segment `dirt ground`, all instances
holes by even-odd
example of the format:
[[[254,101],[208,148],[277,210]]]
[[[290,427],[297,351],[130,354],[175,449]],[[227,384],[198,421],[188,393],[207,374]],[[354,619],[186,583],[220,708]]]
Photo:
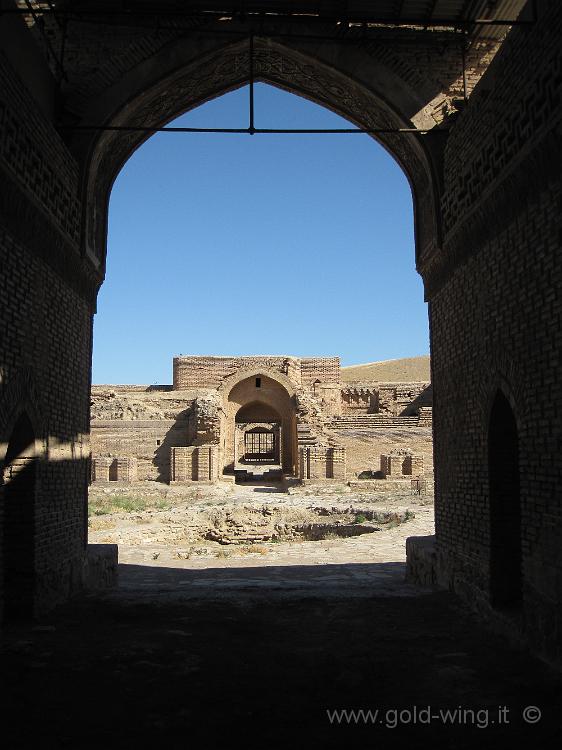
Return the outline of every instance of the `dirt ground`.
[[[169,490],[155,483],[141,483],[134,487],[91,489],[90,500],[89,539],[91,543],[115,543],[119,545],[119,562],[195,569],[365,562],[405,561],[405,540],[407,536],[433,534],[433,497],[413,495],[407,483],[403,492],[382,492],[352,490],[344,484],[331,487],[305,487],[270,484],[208,486],[202,489],[179,487]],[[316,541],[308,541],[302,530],[310,526],[327,528],[326,538]],[[340,538],[337,533],[369,532],[355,536]],[[127,506],[124,513],[119,506]]]
[[[141,510],[130,497],[131,511],[90,516],[94,524],[108,519],[115,527],[92,530],[92,542],[121,535],[119,585],[113,589],[80,596],[37,623],[5,629],[0,656],[3,748],[216,748],[236,746],[274,748],[377,747],[511,748],[524,742],[538,748],[556,747],[562,737],[560,710],[562,680],[559,674],[482,627],[451,593],[404,584],[404,537],[432,531],[432,506],[408,497],[368,499],[340,489],[331,494],[260,492],[244,487],[228,492],[228,499],[202,497],[168,499],[168,510]],[[407,507],[416,517],[359,536],[312,541],[260,542],[267,552],[242,551],[243,544],[203,543],[210,551],[177,558],[175,552],[191,545],[194,503],[205,515],[232,506],[282,507],[285,500],[287,515],[307,507],[352,508],[356,523],[365,524],[355,509],[397,512]],[[134,515],[155,514],[150,523],[138,523]],[[370,710],[372,714],[333,714],[341,710]],[[234,549],[230,557],[216,556],[220,549]]]

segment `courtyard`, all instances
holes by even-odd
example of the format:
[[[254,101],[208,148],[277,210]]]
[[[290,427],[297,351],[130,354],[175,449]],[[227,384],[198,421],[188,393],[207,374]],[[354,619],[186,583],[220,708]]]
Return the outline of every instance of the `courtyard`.
[[[5,747],[28,748],[39,726],[42,746],[56,748],[222,747],[241,742],[245,747],[410,747],[429,741],[437,748],[511,747],[516,740],[547,748],[560,738],[561,675],[484,626],[451,592],[405,583],[405,536],[433,532],[433,498],[413,495],[372,494],[343,487],[321,490],[260,483],[254,485],[165,491],[158,487],[150,497],[146,486],[90,491],[90,543],[119,542],[118,586],[81,595],[32,625],[6,627],[1,653]],[[343,527],[369,524],[379,530],[346,538],[330,532],[315,541],[297,538],[274,542],[255,539],[257,527],[265,537],[272,527],[255,521],[276,516],[302,528],[310,518]],[[227,528],[226,518],[235,519],[240,536],[235,544],[205,540],[205,529]],[[369,512],[380,521],[362,520]]]

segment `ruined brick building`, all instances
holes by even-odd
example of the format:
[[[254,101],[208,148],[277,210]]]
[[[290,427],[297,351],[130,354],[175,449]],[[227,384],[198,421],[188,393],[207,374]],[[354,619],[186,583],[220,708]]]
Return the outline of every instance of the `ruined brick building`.
[[[339,358],[300,358],[284,356],[224,357],[181,356],[173,360],[173,386],[94,386],[92,390],[91,444],[93,460],[93,481],[130,481],[150,479],[167,482],[220,480],[251,477],[279,478],[283,475],[308,480],[345,480],[347,462],[350,476],[378,468],[379,455],[369,449],[369,441],[364,438],[378,428],[431,426],[431,387],[429,383],[341,383]],[[346,448],[339,436],[342,431],[352,437],[344,442],[354,450],[346,463]],[[361,440],[352,441],[356,430],[361,433]]]
[[[433,394],[436,536],[409,542],[409,574],[412,580],[432,580],[453,590],[550,659],[562,662],[562,514],[560,502],[562,382],[560,378],[562,315],[560,136],[561,132],[562,6],[558,0],[407,0],[244,3],[245,12],[203,0],[194,7],[174,0],[114,2],[110,0],[2,0],[0,27],[0,337],[1,584],[4,616],[44,611],[80,588],[93,561],[87,547],[86,499],[88,481],[92,323],[98,290],[104,278],[108,203],[112,183],[128,156],[155,130],[196,105],[255,79],[276,85],[327,106],[373,134],[398,161],[411,183],[415,218],[415,260],[429,305]],[[247,132],[260,138],[252,120]]]

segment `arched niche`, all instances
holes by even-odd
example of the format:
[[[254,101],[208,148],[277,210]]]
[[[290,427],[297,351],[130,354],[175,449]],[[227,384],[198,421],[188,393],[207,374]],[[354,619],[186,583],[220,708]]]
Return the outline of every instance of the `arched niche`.
[[[520,606],[522,599],[522,557],[519,446],[518,429],[514,412],[508,399],[501,390],[497,390],[490,412],[488,434],[489,507],[490,527],[490,600],[493,607],[504,609],[512,609]]]

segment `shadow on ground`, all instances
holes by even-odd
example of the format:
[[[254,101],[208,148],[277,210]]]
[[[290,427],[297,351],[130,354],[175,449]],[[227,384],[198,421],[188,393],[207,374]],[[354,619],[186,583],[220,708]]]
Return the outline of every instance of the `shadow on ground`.
[[[396,582],[403,572],[402,562],[363,566],[305,566],[197,570],[120,565],[121,587],[110,592],[83,596],[60,608],[50,619],[32,625],[6,628],[0,666],[4,688],[2,727],[3,748],[37,747],[34,735],[39,729],[42,748],[220,748],[241,740],[244,747],[371,748],[401,747],[500,748],[530,743],[537,747],[554,747],[560,736],[561,679],[545,666],[481,628],[451,594],[442,591],[401,589]],[[379,712],[373,722],[330,723],[328,709],[370,709]],[[521,712],[528,704],[541,708],[542,720],[535,724],[524,723]],[[395,595],[383,590],[385,577],[397,584]],[[429,709],[414,723],[414,709]],[[443,721],[440,711],[456,711]],[[349,586],[354,577],[364,585]],[[303,589],[301,581],[317,582]]]

